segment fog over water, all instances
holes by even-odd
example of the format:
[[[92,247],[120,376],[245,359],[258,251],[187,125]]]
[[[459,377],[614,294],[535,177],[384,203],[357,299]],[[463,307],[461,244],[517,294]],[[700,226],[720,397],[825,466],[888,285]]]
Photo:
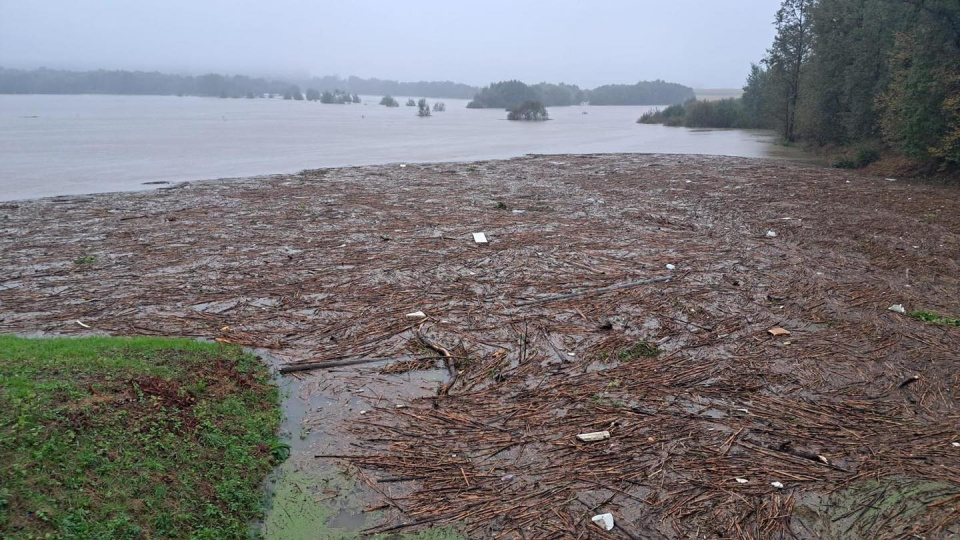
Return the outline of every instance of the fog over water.
[[[528,82],[564,82],[585,87],[659,79],[702,88],[741,87],[752,63],[759,60],[772,40],[778,0],[578,0],[530,1],[490,0],[478,3],[433,0],[320,2],[303,0],[250,1],[246,0],[48,0],[40,1],[0,0],[0,66],[22,68],[135,69],[198,74],[210,72],[256,75],[351,75],[401,80],[451,80],[476,85],[515,78]]]
[[[699,130],[635,124],[637,118],[652,107],[550,107],[550,122],[509,122],[503,109],[466,109],[464,100],[444,100],[448,109],[429,118],[418,118],[413,107],[388,108],[377,105],[380,97],[364,96],[362,105],[332,105],[275,99],[227,99],[186,97],[14,95],[0,98],[0,199],[11,200],[56,195],[144,189],[143,182],[192,180],[289,172],[310,168],[412,161],[459,161],[520,156],[529,153],[608,153],[612,152],[699,153],[753,157],[801,157],[798,151],[774,145],[772,133],[740,130]]]

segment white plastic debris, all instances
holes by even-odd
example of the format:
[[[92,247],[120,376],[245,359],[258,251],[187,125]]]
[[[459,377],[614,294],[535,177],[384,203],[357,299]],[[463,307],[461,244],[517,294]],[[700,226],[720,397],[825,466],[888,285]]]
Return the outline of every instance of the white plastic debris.
[[[785,485],[778,481],[773,481],[775,482],[771,482],[771,484],[774,488],[779,489],[783,489]]]
[[[404,316],[408,319],[421,319],[426,318],[426,314],[424,312],[420,311],[416,311],[414,312],[408,313]]]
[[[479,244],[484,244],[488,243],[488,241],[485,235],[485,233],[481,232],[477,232],[479,233],[473,233],[473,237],[476,243]]]
[[[512,474],[507,474],[503,476],[502,475],[501,481],[506,482],[510,482],[516,477]]]
[[[736,477],[738,478],[735,478],[736,481],[741,484],[744,484],[749,482],[749,480],[742,478]]]
[[[896,179],[892,178],[887,178],[886,180],[890,182],[896,182]]]
[[[614,519],[611,513],[602,514],[596,515],[591,518],[593,522],[604,529],[604,530],[609,531],[614,528]]]
[[[577,435],[577,439],[583,442],[596,442],[608,439],[610,438],[610,433],[607,431],[601,431],[599,432],[595,432],[580,434]]]
[[[890,311],[895,312],[900,314],[904,314],[907,312],[902,304],[894,304],[887,309]]]
[[[399,166],[402,168],[404,168],[408,165],[404,164],[400,164]]]
[[[952,446],[955,447],[960,447],[960,442],[952,442]]]
[[[666,269],[671,270],[675,270],[676,268],[677,267],[673,264],[667,264],[666,267]]]
[[[86,324],[79,320],[74,321],[80,326],[86,329],[92,328],[90,326]]]
[[[768,230],[765,236],[768,238],[773,238],[777,237],[777,233],[776,232],[772,230]]]

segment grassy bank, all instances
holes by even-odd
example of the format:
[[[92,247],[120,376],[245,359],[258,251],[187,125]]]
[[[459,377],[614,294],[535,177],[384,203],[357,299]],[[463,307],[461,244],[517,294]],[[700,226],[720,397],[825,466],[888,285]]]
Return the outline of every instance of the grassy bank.
[[[261,481],[285,450],[275,437],[280,418],[277,388],[271,384],[267,370],[257,359],[237,348],[184,340],[143,338],[25,339],[0,335],[0,537],[205,538],[241,538],[247,536],[249,522],[261,512]]]

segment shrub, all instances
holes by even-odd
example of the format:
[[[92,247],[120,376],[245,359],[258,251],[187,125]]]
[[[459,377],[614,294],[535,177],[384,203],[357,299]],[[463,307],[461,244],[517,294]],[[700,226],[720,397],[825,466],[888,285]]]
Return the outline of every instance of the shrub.
[[[431,116],[431,111],[430,107],[425,98],[421,98],[417,103],[418,109],[418,116],[422,118]]]
[[[416,106],[417,104],[417,103],[413,98],[409,98],[406,103],[405,105],[408,106]]]
[[[526,101],[521,104],[508,110],[507,120],[530,121],[544,121],[549,119],[547,111],[543,104],[537,101]]]
[[[399,107],[399,104],[396,99],[391,96],[387,95],[382,98],[379,104],[389,107]]]

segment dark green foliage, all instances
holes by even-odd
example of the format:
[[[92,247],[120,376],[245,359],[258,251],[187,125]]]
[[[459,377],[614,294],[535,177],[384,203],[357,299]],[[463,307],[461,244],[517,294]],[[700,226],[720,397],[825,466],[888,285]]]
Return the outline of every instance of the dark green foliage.
[[[307,88],[305,95],[307,101],[317,101],[321,99],[321,95],[318,90],[311,88]]]
[[[837,168],[852,169],[859,169],[867,166],[879,160],[881,156],[881,152],[877,145],[868,143],[864,143],[854,147],[833,162],[833,167]]]
[[[678,126],[695,128],[752,128],[763,127],[759,120],[749,115],[741,99],[733,98],[712,101],[700,100],[691,100],[681,104],[673,105],[663,110],[657,110],[643,114],[637,122],[644,124],[661,124],[674,127]]]
[[[508,120],[523,121],[544,121],[549,119],[546,109],[542,103],[535,101],[526,101],[519,105],[511,108],[510,107],[507,118]]]
[[[417,102],[412,98],[408,98],[408,99],[405,104],[406,106],[411,107],[417,106]]]
[[[778,34],[761,67],[753,66],[742,101],[748,118],[764,118],[768,126],[777,128],[787,140],[802,139],[825,145],[854,146],[836,162],[837,166],[858,167],[876,158],[880,150],[890,150],[915,159],[954,168],[960,165],[960,2],[953,0],[784,0],[776,19]],[[867,151],[857,146],[864,141],[880,141],[882,147]]]
[[[391,96],[387,95],[382,98],[379,104],[389,107],[399,107],[399,104],[396,99]]]
[[[418,116],[422,118],[431,116],[431,109],[425,98],[421,98],[417,103],[418,109]]]
[[[324,91],[320,98],[320,102],[326,104],[331,104],[335,103],[335,99],[333,93],[329,91]]]
[[[352,103],[356,104],[361,103],[361,99],[358,94],[354,93],[351,97],[351,99]]]
[[[586,92],[587,99],[591,105],[668,105],[684,102],[695,97],[693,89],[679,84],[658,80],[654,81],[642,81],[632,85],[605,85]]]

